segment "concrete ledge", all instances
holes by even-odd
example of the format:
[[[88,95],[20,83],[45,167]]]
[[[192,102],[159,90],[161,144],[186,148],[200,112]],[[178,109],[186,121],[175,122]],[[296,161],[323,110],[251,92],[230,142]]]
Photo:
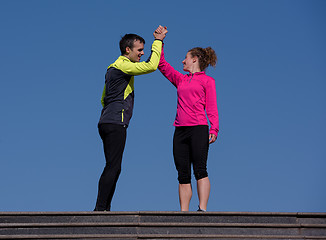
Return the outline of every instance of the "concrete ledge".
[[[234,239],[234,240],[238,239],[245,240],[257,239],[280,240],[288,239],[295,240],[304,240],[325,239],[325,237],[313,237],[291,236],[281,236],[249,235],[245,236],[241,235],[204,235],[202,234],[198,235],[176,234],[167,236],[158,234],[154,235],[132,235],[134,234],[127,235],[127,234],[121,237],[121,235],[107,234],[100,234],[96,235],[86,234],[81,234],[71,235],[68,234],[64,235],[27,235],[5,236],[0,235],[0,239],[112,239],[116,240],[123,239],[226,239],[230,240]]]
[[[96,212],[91,211],[87,212],[0,212],[0,239],[116,239],[226,239],[230,240],[235,239],[267,239],[271,240],[284,239],[326,239],[326,213],[301,213],[257,212],[168,212],[159,211],[112,212]]]

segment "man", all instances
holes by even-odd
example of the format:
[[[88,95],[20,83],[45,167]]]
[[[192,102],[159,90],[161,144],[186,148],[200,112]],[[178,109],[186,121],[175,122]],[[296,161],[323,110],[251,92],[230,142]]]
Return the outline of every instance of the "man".
[[[155,39],[152,45],[150,58],[145,62],[140,62],[141,55],[144,55],[144,48],[145,40],[141,37],[135,34],[126,34],[120,41],[120,46],[121,56],[112,64],[108,68],[105,77],[105,84],[101,100],[103,107],[98,125],[99,133],[103,142],[104,152],[106,160],[106,165],[100,178],[98,188],[98,193],[96,205],[94,211],[110,211],[112,198],[114,193],[117,181],[121,171],[122,158],[126,140],[126,130],[133,113],[134,97],[134,76],[144,74],[150,73],[156,70],[158,66],[161,54],[162,44],[165,34],[160,31],[155,31],[153,34]],[[163,28],[160,25],[157,30]]]

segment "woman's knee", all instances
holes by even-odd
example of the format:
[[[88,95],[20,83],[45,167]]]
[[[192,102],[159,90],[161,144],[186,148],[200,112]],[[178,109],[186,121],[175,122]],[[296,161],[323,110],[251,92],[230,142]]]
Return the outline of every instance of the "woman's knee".
[[[199,171],[195,171],[194,174],[197,181],[203,178],[209,177],[208,176],[207,170],[197,170]]]
[[[190,184],[191,182],[191,175],[189,174],[182,174],[182,173],[180,174],[179,172],[178,177],[179,184]]]

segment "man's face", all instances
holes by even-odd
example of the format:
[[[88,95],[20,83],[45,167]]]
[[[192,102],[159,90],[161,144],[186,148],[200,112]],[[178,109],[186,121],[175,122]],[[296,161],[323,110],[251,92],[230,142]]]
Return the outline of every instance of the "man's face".
[[[133,62],[140,62],[140,59],[143,54],[144,56],[144,43],[140,43],[140,41],[135,39],[133,48],[131,50],[128,46],[126,49],[126,54],[125,56],[131,60]]]

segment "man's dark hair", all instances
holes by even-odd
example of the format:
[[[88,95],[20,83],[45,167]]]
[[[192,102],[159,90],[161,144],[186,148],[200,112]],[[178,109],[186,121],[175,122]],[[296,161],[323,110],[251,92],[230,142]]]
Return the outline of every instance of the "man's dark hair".
[[[141,37],[135,34],[125,34],[121,39],[119,43],[121,54],[122,55],[124,55],[126,52],[126,47],[130,47],[128,48],[133,49],[134,45],[134,42],[138,40],[140,43],[144,43],[145,45],[145,40]]]

